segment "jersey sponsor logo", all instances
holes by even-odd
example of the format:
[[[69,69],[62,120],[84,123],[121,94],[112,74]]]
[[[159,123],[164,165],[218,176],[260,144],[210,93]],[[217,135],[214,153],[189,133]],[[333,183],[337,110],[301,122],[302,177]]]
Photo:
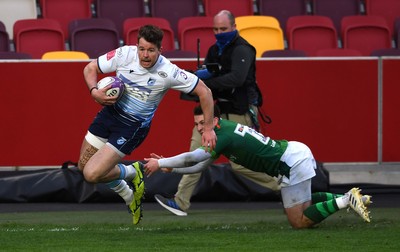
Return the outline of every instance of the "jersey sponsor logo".
[[[123,137],[121,137],[117,140],[117,144],[120,145],[124,144],[126,141],[127,140]]]
[[[163,72],[165,71],[161,71],[157,73],[159,74],[158,75],[163,78],[167,78],[168,77],[167,73]]]
[[[127,89],[130,95],[141,101],[146,102],[148,99],[150,95],[151,91],[150,89],[137,85],[133,86],[128,86]]]
[[[106,54],[107,60],[108,61],[114,57],[116,53],[116,50],[113,50],[111,51]]]

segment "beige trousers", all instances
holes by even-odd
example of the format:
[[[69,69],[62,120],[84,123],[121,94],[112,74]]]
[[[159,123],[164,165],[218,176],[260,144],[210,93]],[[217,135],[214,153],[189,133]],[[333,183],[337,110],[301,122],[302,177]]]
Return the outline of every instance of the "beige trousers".
[[[190,199],[195,188],[201,176],[201,171],[200,173],[190,174],[183,175],[178,186],[178,190],[175,195],[175,200],[179,206],[183,211],[187,211],[190,207]],[[264,173],[259,172],[255,172],[244,167],[240,165],[230,162],[232,168],[235,173],[239,174],[252,181],[262,186],[270,189],[274,191],[279,191],[280,187],[277,182],[274,178]],[[248,114],[243,115],[231,114],[222,114],[221,117],[233,121],[246,125],[252,125],[251,119]],[[191,151],[201,146],[201,136],[194,127],[193,129],[190,148]]]

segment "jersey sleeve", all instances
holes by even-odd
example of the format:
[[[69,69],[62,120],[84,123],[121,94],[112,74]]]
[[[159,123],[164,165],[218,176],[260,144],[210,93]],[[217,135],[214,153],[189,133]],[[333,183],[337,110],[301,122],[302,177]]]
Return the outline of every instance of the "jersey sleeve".
[[[112,50],[98,57],[98,66],[100,70],[102,73],[106,73],[115,72],[120,65],[124,64],[125,61],[126,63],[129,48],[126,46]]]
[[[194,74],[184,70],[173,64],[172,65],[172,75],[170,80],[171,88],[185,93],[191,93],[196,87],[199,81],[199,78],[195,75]]]

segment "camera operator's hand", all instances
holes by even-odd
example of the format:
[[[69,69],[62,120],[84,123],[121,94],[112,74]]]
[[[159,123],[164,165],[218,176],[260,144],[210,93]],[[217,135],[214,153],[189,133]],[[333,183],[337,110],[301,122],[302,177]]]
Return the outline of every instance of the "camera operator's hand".
[[[195,75],[197,75],[200,79],[204,80],[208,79],[212,77],[212,73],[211,73],[206,69],[199,69],[201,70],[197,70],[195,73]]]

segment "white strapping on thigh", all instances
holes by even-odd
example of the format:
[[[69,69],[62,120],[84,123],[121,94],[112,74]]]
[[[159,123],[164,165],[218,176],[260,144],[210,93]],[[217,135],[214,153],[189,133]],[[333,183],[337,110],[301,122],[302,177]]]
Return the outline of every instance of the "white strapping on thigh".
[[[104,146],[107,141],[107,139],[99,137],[94,135],[88,131],[85,137],[86,141],[93,146],[98,149],[99,149],[103,146]]]

